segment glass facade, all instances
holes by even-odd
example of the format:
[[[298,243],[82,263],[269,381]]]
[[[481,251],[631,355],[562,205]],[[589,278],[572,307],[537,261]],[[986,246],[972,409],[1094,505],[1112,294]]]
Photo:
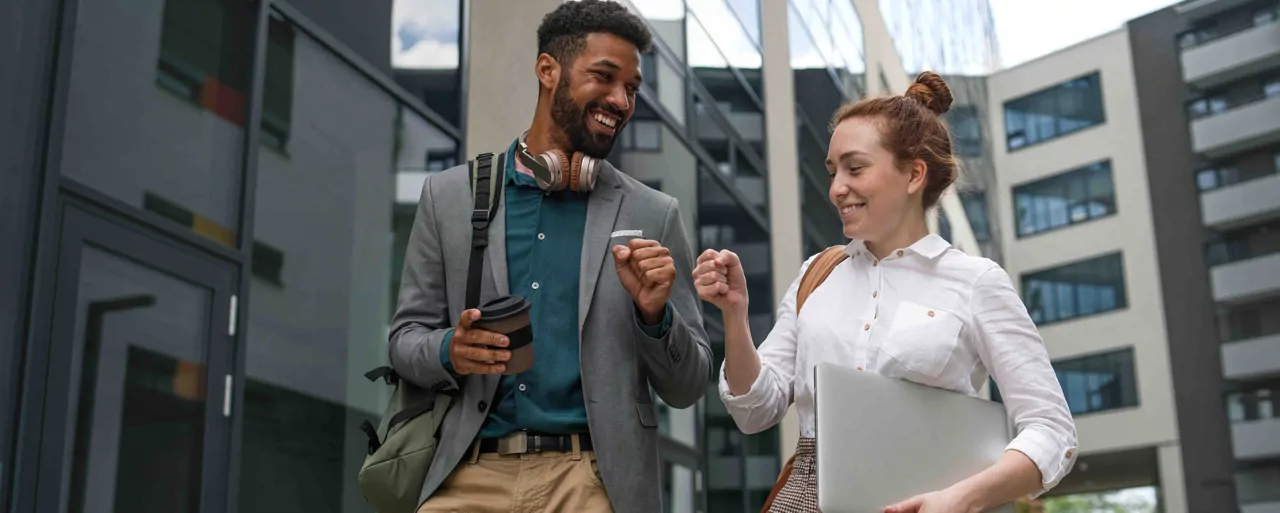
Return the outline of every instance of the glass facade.
[[[54,124],[58,146],[60,253],[65,255],[47,271],[63,283],[51,309],[67,333],[49,338],[74,349],[51,357],[49,387],[45,410],[67,412],[67,439],[41,449],[66,452],[66,458],[40,458],[36,466],[57,471],[29,473],[42,489],[67,490],[39,496],[35,509],[62,502],[69,511],[222,511],[234,504],[239,512],[371,512],[355,480],[369,445],[358,427],[364,419],[376,423],[386,404],[387,386],[369,382],[362,373],[386,363],[387,333],[407,240],[425,176],[459,163],[458,129],[370,66],[371,57],[355,53],[288,6],[213,0],[160,0],[143,7],[118,0],[85,0],[73,20],[68,79],[58,87],[65,98],[65,117]],[[457,12],[447,19],[457,40]],[[255,75],[255,48],[265,57]],[[60,425],[59,417],[28,421]],[[104,236],[81,226],[105,226]],[[61,475],[62,483],[38,480]]]
[[[1007,149],[1011,151],[1064,136],[1105,122],[1105,109],[1102,96],[1100,75],[1095,72],[1004,103],[1005,124]]]
[[[788,0],[788,18],[789,54],[795,94],[797,125],[797,151],[801,198],[803,256],[807,258],[829,246],[846,242],[838,213],[830,201],[828,192],[830,181],[824,163],[829,142],[829,120],[842,103],[861,98],[865,92],[866,69],[861,20],[849,1],[835,0]]]
[[[1099,314],[1127,307],[1127,299],[1121,253],[1113,253],[1036,272],[1025,274],[1021,277],[1022,296],[1033,321],[1040,325]]]
[[[644,18],[655,37],[655,50],[641,57],[645,79],[634,116],[610,160],[628,174],[678,199],[694,247],[734,250],[742,258],[751,296],[750,322],[755,341],[763,341],[772,325],[772,285],[765,156],[761,42],[758,0],[622,0],[625,5]],[[715,387],[724,352],[723,330],[714,306],[704,303],[707,329],[715,357],[716,376],[708,384],[706,399],[693,408],[678,410],[657,404],[663,443],[663,500],[666,511],[758,511],[780,468],[777,429],[750,436],[742,434],[722,406]]]
[[[1000,68],[999,51],[989,0],[879,0],[878,5],[906,71],[912,76],[924,70],[930,70],[943,74],[984,75]]]
[[[1013,187],[1013,194],[1017,236],[1023,237],[1069,226],[1112,215],[1117,211],[1111,165],[1109,160],[1095,163],[1030,183]]]

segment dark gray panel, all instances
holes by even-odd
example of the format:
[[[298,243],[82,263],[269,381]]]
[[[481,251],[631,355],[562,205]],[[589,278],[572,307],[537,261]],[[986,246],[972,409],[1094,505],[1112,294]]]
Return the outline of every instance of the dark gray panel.
[[[392,0],[288,0],[282,3],[289,4],[352,50],[380,71],[391,74],[391,60]]]
[[[1194,161],[1183,103],[1188,91],[1182,77],[1175,37],[1185,26],[1171,7],[1131,21],[1129,27],[1151,201],[1170,352],[1188,510],[1194,513],[1237,511],[1233,477],[1233,462],[1229,428],[1221,395],[1224,387],[1218,335],[1214,327],[1214,308],[1203,248],[1205,236],[1194,177]]]
[[[0,510],[6,509],[11,471],[12,415],[16,408],[16,398],[22,342],[24,338],[30,265],[41,186],[41,156],[44,143],[47,100],[50,83],[57,3],[46,0],[6,0],[0,3],[0,149],[0,213],[0,270]]]

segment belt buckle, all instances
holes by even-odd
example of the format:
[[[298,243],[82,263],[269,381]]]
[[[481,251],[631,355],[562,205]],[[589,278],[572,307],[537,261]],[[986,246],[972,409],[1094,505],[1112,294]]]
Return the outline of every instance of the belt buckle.
[[[528,452],[528,438],[525,432],[521,431],[516,431],[498,439],[498,453],[503,455],[518,454]]]

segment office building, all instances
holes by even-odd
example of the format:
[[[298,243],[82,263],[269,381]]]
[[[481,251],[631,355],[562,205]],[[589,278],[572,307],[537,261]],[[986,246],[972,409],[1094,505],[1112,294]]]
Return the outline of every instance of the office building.
[[[1046,343],[1078,426],[1081,445],[1079,463],[1054,494],[1145,489],[1162,512],[1280,511],[1280,425],[1274,409],[1280,366],[1276,300],[1280,295],[1280,260],[1276,260],[1276,220],[1280,215],[1280,32],[1275,1],[1187,0],[1131,21],[1120,29],[989,77],[990,129],[1005,136],[993,149],[998,188],[996,203],[1005,263]]]
[[[367,446],[358,425],[381,415],[388,387],[366,380],[362,373],[386,361],[386,337],[414,208],[424,176],[504,146],[530,121],[535,95],[532,77],[509,71],[530,69],[536,25],[560,0],[418,1],[14,0],[0,19],[0,89],[1,204],[0,295],[0,502],[9,511],[368,511],[354,480]],[[986,0],[921,2],[909,7],[890,0],[709,0],[665,2],[633,0],[624,3],[645,18],[657,39],[656,51],[644,56],[646,81],[634,119],[610,158],[624,170],[679,199],[693,246],[731,248],[744,257],[752,290],[752,332],[763,341],[778,301],[808,254],[844,240],[826,199],[825,155],[828,117],[840,103],[869,94],[901,93],[920,68],[974,76],[994,70],[996,52]],[[662,442],[665,511],[756,511],[796,441],[794,417],[767,433],[744,437],[725,414],[709,380],[708,399],[684,411],[656,405]],[[984,251],[959,196],[951,196],[933,223],[966,252]],[[946,38],[915,32],[914,19],[945,27]],[[718,359],[722,357],[722,328],[707,322]]]

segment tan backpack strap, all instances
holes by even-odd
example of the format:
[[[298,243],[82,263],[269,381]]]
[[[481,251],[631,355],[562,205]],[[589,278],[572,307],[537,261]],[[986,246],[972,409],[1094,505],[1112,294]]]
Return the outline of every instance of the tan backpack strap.
[[[807,269],[801,280],[797,295],[796,306],[797,315],[803,306],[807,298],[828,276],[838,265],[848,258],[844,245],[830,246],[816,257]]]

